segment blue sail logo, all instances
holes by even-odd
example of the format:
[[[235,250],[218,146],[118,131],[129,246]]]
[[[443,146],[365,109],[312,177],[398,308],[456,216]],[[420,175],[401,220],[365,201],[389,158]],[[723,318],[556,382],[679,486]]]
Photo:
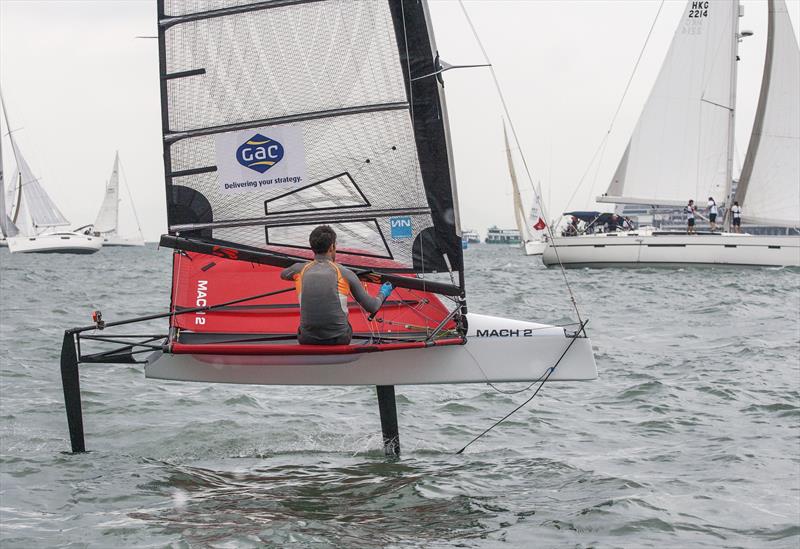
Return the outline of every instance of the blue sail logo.
[[[242,165],[258,172],[262,174],[278,163],[284,157],[284,147],[278,142],[260,134],[256,134],[238,148],[236,154],[237,161]]]

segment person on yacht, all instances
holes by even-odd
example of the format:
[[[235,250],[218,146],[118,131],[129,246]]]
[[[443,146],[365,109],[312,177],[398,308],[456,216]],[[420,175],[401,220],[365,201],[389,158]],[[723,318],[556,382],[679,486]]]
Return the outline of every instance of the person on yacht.
[[[708,203],[707,210],[710,229],[712,232],[716,230],[716,218],[718,213],[718,209],[715,201],[713,197],[708,197]]]
[[[686,215],[687,223],[687,234],[696,234],[695,225],[695,214],[696,208],[692,199],[691,198],[688,202],[687,206],[684,207],[684,214]]]

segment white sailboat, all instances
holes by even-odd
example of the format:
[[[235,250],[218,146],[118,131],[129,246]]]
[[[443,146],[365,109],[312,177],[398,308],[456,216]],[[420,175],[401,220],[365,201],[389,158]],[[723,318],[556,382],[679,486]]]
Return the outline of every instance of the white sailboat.
[[[683,206],[690,198],[703,205],[708,197],[722,198],[726,204],[725,229],[730,229],[730,217],[735,110],[737,48],[741,37],[737,24],[742,11],[737,1],[712,0],[699,11],[695,3],[689,1],[651,94],[606,193],[597,201],[620,204]],[[741,207],[744,221],[783,226],[800,226],[800,62],[800,54],[784,0],[768,0],[769,22],[766,59],[756,119],[740,184],[735,197]],[[542,257],[546,266],[561,263],[568,267],[603,266],[673,266],[688,265],[800,266],[800,236],[774,236],[721,232],[692,234],[646,229],[555,238]]]
[[[16,168],[7,197],[1,165],[0,167],[0,225],[11,253],[64,253],[87,254],[98,252],[102,245],[102,241],[96,237],[72,231],[64,231],[57,229],[70,224],[52,201],[22,155],[9,124],[5,104],[0,95],[0,100],[16,166]],[[6,200],[10,201],[10,208],[6,211]],[[0,152],[0,166],[3,159]]]
[[[537,198],[534,198],[534,203],[529,216],[524,206],[514,166],[513,155],[504,123],[503,130],[510,178],[512,186],[515,221],[519,232],[521,248],[524,254],[529,256],[542,255],[547,243],[544,231],[545,227],[539,214],[540,210]],[[537,196],[541,196],[540,188],[537,192]],[[540,233],[534,236],[533,231]]]
[[[132,235],[124,235],[120,233],[120,204],[122,200],[120,195],[119,158],[120,153],[116,152],[111,175],[106,185],[104,199],[92,229],[94,235],[102,238],[104,247],[115,246],[144,246],[145,242],[130,192],[126,185],[130,207],[136,226],[136,233]]]

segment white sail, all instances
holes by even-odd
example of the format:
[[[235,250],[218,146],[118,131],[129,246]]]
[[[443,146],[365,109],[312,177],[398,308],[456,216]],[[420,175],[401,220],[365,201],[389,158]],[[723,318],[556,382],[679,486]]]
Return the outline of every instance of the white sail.
[[[22,155],[11,130],[4,102],[1,102],[5,121],[9,131],[9,137],[11,146],[17,166],[17,173],[14,178],[15,184],[14,191],[8,195],[13,197],[11,220],[21,234],[28,236],[32,236],[36,234],[39,228],[54,227],[68,225],[68,221],[58,209],[42,187]],[[5,204],[3,210],[5,213]]]
[[[12,135],[11,139],[21,176],[19,181],[22,187],[21,199],[21,207],[25,207],[26,211],[35,230],[42,228],[64,226],[69,225],[69,221],[62,214],[41,185],[38,179],[33,173],[20,151]],[[22,216],[21,210],[18,219]]]
[[[800,52],[784,0],[769,0],[769,25],[765,63],[757,113],[750,142],[736,196],[743,210],[743,221],[753,223],[784,226],[800,226]]]
[[[103,201],[94,224],[94,230],[101,233],[116,232],[118,228],[119,212],[119,156],[117,152],[115,159],[110,179],[107,184]]]
[[[11,220],[8,213],[8,207],[11,205],[6,203],[6,195],[7,191],[5,186],[2,147],[3,136],[2,127],[2,123],[0,123],[0,231],[3,237],[14,236],[18,233],[18,229]],[[4,116],[7,124],[7,116],[5,112],[5,105],[0,95],[0,102],[2,105]],[[10,132],[10,127],[6,129]]]
[[[684,205],[688,199],[704,200],[710,196],[724,197],[730,184],[727,172],[729,141],[732,130],[732,93],[735,77],[733,72],[738,3],[730,0],[689,1],[685,10],[655,84],[607,191],[598,201],[603,202],[654,205]]]
[[[507,134],[506,128],[504,123],[503,127],[505,144],[510,178],[512,186],[513,194],[514,212],[516,224],[520,234],[520,238],[523,243],[532,239],[530,232],[527,225],[526,213],[523,204],[514,166],[513,157]]]

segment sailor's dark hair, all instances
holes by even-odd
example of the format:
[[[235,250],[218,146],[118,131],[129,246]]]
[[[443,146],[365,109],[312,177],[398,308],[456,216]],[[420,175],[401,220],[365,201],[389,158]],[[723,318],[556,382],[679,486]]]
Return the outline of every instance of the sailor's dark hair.
[[[309,237],[309,243],[311,248],[315,253],[322,254],[326,253],[336,241],[336,233],[329,225],[321,225],[312,230]]]
[[[734,205],[738,206],[739,205],[738,201],[734,201]]]

